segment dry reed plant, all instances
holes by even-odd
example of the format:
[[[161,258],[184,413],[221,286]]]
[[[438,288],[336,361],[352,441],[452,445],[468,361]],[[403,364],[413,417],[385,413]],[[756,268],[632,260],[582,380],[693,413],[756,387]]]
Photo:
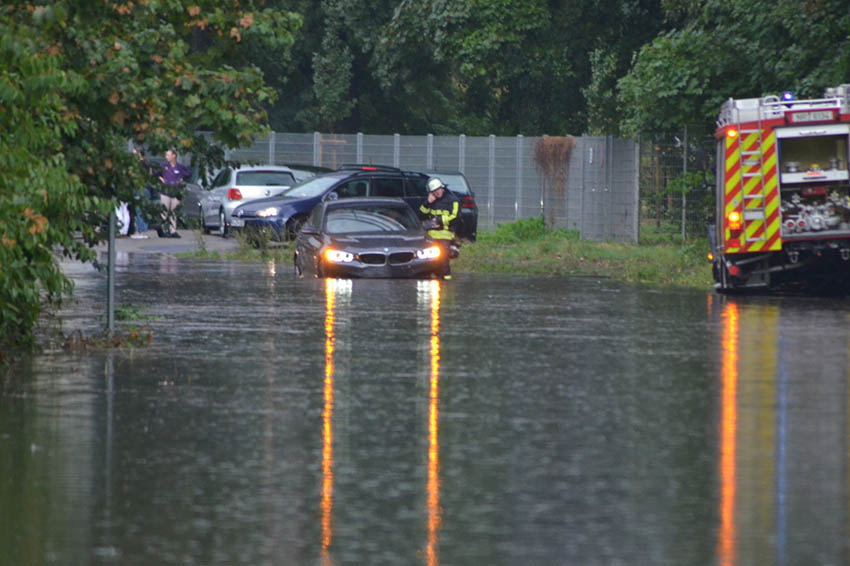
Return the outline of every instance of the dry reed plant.
[[[553,227],[554,223],[555,206],[549,200],[548,195],[554,193],[559,203],[563,203],[568,177],[568,169],[571,153],[577,143],[573,135],[563,137],[543,137],[536,143],[533,153],[533,161],[543,177],[545,220],[547,227]]]

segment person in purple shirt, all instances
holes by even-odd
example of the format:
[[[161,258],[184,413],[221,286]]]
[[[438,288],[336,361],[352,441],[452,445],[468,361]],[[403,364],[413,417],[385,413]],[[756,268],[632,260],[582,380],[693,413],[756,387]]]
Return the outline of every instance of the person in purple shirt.
[[[157,230],[160,237],[180,238],[177,229],[177,217],[175,211],[180,204],[181,188],[182,182],[189,178],[191,174],[190,170],[184,165],[177,162],[177,153],[173,148],[166,151],[165,156],[167,162],[160,175],[159,179],[163,184],[160,193],[160,199],[166,210],[163,214],[163,221],[170,220],[170,231],[166,233],[163,229]]]

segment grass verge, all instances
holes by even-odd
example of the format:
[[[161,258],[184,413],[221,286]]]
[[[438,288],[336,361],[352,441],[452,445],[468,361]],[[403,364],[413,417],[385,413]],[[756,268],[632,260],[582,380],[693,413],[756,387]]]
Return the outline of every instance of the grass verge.
[[[654,286],[711,289],[713,284],[710,264],[704,255],[709,248],[707,239],[696,239],[684,244],[653,237],[651,243],[631,244],[626,243],[582,241],[576,231],[548,230],[540,218],[529,218],[501,225],[493,232],[481,233],[476,243],[465,242],[457,259],[453,261],[452,268],[455,273],[505,274],[547,276],[597,276],[630,283]],[[180,255],[202,259],[233,259],[251,261],[270,261],[291,265],[295,244],[250,239],[239,235],[239,246],[234,252],[223,254],[208,251],[204,245],[191,254]]]
[[[630,283],[655,286],[712,289],[711,266],[704,256],[709,247],[706,240],[695,240],[686,244],[663,242],[648,244],[636,244],[582,241],[575,231],[547,230],[540,218],[533,218],[502,225],[496,231],[480,234],[477,243],[464,243],[459,258],[452,263],[454,272],[515,274],[528,275],[599,276]]]

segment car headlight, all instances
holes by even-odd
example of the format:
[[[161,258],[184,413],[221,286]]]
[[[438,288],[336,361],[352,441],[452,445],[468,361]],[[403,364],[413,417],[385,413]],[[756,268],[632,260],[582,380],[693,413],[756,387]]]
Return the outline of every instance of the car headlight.
[[[262,209],[257,212],[257,217],[265,217],[276,216],[280,213],[280,209],[277,207],[267,207],[269,208]]]
[[[353,261],[354,255],[351,253],[343,251],[331,249],[325,250],[325,256],[327,260],[336,263],[347,263]]]
[[[441,251],[439,246],[432,246],[427,248],[421,249],[416,251],[417,258],[422,259],[432,259],[436,258],[440,256]]]

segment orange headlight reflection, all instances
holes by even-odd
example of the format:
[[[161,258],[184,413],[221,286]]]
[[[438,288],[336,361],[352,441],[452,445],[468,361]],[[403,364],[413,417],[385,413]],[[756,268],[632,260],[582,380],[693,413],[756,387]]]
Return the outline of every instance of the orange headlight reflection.
[[[428,465],[427,478],[428,540],[426,551],[426,558],[427,566],[435,566],[439,563],[437,554],[438,540],[438,532],[441,522],[440,504],[439,453],[439,402],[440,332],[440,280],[430,280],[431,309],[430,389],[428,429],[429,433]]]
[[[332,537],[333,486],[334,482],[333,457],[333,422],[334,400],[334,362],[333,358],[335,346],[335,301],[337,289],[337,281],[333,279],[326,279],[326,306],[325,329],[326,333],[325,350],[324,403],[322,418],[322,478],[321,519],[322,541],[321,561],[323,565],[331,565],[330,548]]]

